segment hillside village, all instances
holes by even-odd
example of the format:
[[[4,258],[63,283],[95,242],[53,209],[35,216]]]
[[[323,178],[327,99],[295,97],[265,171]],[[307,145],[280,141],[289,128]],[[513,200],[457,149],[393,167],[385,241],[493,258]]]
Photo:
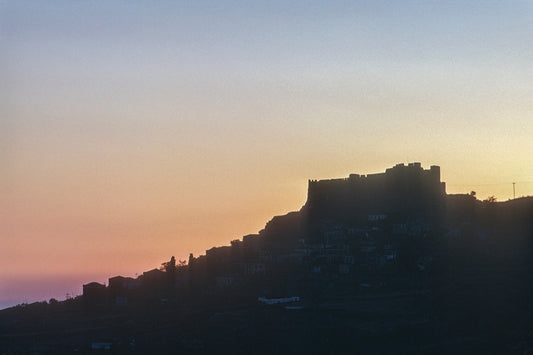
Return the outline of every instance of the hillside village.
[[[284,297],[309,294],[309,283],[351,276],[359,280],[358,287],[366,288],[383,286],[388,281],[393,282],[393,276],[413,272],[424,272],[434,259],[428,241],[434,236],[442,208],[440,200],[444,194],[444,185],[440,181],[440,170],[435,165],[429,170],[423,170],[418,162],[407,166],[398,165],[384,173],[366,176],[352,175],[346,179],[309,181],[309,199],[301,211],[273,218],[259,234],[246,235],[240,240],[233,240],[230,246],[215,247],[207,250],[205,255],[195,257],[191,254],[187,263],[183,261],[177,266],[174,257],[160,268],[145,272],[136,279],[118,276],[109,279],[108,286],[94,282],[83,286],[84,304],[90,308],[108,304],[121,305],[150,298],[165,302],[193,293],[196,297],[244,288],[257,284],[253,292],[255,296]],[[416,255],[409,255],[405,243],[416,240],[421,248]],[[345,211],[355,211],[350,215],[331,212],[344,203],[349,205],[340,207]],[[351,193],[344,190],[355,190],[357,194],[350,199],[345,198]],[[411,203],[411,211],[407,210],[406,201]]]
[[[401,224],[388,224],[386,215],[369,215],[368,223],[359,227],[349,227],[335,223],[323,223],[321,227],[322,240],[318,242],[306,242],[305,238],[298,238],[291,244],[270,241],[261,234],[246,235],[240,240],[233,240],[230,246],[215,247],[207,250],[205,255],[194,257],[191,253],[187,265],[177,265],[174,258],[157,269],[146,271],[136,279],[127,277],[118,276],[110,278],[107,287],[103,284],[93,282],[83,286],[83,298],[88,308],[109,303],[117,305],[127,304],[141,297],[157,298],[164,302],[168,301],[169,297],[179,297],[191,293],[211,293],[250,285],[256,279],[261,279],[264,283],[257,291],[257,296],[265,295],[280,297],[301,292],[297,279],[281,282],[282,278],[278,273],[289,277],[291,272],[310,279],[333,279],[352,274],[365,275],[368,279],[361,283],[365,287],[378,287],[377,273],[393,275],[414,267],[413,271],[424,271],[433,259],[429,249],[419,254],[415,260],[404,260],[398,256],[406,238],[423,240],[430,237],[431,227],[421,221]],[[288,219],[294,216],[283,216]]]
[[[491,212],[494,202],[480,202],[471,194],[446,196],[444,183],[440,181],[440,169],[436,165],[425,171],[418,162],[407,165],[399,164],[383,173],[364,176],[352,174],[349,178],[317,181],[309,181],[308,201],[301,211],[273,218],[259,234],[251,234],[232,241],[229,246],[214,247],[197,257],[190,255],[188,260],[177,263],[174,257],[159,268],[145,272],[136,279],[118,276],[110,278],[107,286],[94,282],[82,286],[85,306],[122,305],[148,299],[160,302],[173,302],[191,295],[195,298],[224,293],[235,293],[258,297],[308,297],[314,294],[311,285],[341,278],[350,279],[354,288],[404,287],[416,281],[420,283],[431,270],[442,265],[445,250],[438,248],[442,241],[468,238],[483,241],[503,231],[488,226],[485,215]],[[473,250],[471,256],[481,250]]]
[[[533,320],[527,300],[531,290],[528,282],[533,238],[533,198],[524,198],[503,202],[477,200],[475,194],[447,195],[437,165],[425,171],[419,163],[397,165],[380,174],[352,175],[343,179],[309,181],[308,200],[300,211],[275,217],[257,234],[251,234],[232,241],[229,246],[210,248],[205,254],[182,261],[172,257],[159,268],[147,271],[136,278],[116,276],[109,279],[107,285],[95,282],[83,285],[83,296],[67,301],[90,325],[104,318],[121,331],[113,336],[104,336],[104,332],[89,332],[71,344],[96,350],[121,344],[123,350],[131,351],[131,339],[136,338],[138,350],[178,348],[185,352],[211,352],[213,346],[226,346],[238,352],[247,352],[246,347],[264,339],[255,333],[275,334],[284,329],[296,337],[280,336],[283,342],[265,345],[265,353],[298,346],[300,340],[321,329],[316,336],[318,349],[373,349],[373,339],[379,339],[384,352],[400,343],[415,350],[437,348],[444,343],[462,348],[465,341],[481,347],[518,346],[530,349],[532,338],[527,335]],[[495,333],[500,325],[524,329],[525,344],[503,335],[496,343],[483,335]],[[139,316],[140,309],[149,309],[158,316],[149,322],[163,331],[157,335],[143,333],[147,315]],[[248,340],[242,340],[240,348],[234,348],[223,328],[248,334]],[[0,339],[0,350],[10,349],[5,337]],[[54,304],[33,305],[50,312]],[[186,325],[194,319],[201,325],[201,329]],[[32,307],[14,307],[10,312],[21,312]],[[411,338],[414,330],[425,338]],[[350,330],[360,334],[355,337],[346,335]],[[464,340],[464,331],[470,332],[470,340]],[[150,339],[158,339],[159,345],[153,345]]]

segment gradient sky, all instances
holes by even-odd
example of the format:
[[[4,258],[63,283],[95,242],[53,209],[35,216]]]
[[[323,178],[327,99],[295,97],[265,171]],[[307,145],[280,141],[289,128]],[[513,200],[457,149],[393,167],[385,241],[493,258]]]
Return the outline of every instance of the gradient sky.
[[[425,167],[440,165],[448,193],[476,192],[481,199],[494,195],[501,201],[512,197],[512,181],[516,181],[516,196],[533,195],[533,1],[157,1],[0,1],[0,8],[0,306],[81,293],[81,285],[90,281],[104,282],[116,275],[132,276],[160,265],[174,254],[179,260],[262,229],[270,217],[299,209],[305,202],[308,179],[344,177],[351,173],[378,173],[397,163],[419,161]]]

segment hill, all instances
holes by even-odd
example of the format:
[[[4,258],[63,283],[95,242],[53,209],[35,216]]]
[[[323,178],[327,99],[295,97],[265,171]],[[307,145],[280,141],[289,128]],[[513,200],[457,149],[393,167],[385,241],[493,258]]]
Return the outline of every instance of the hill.
[[[114,352],[169,353],[373,353],[452,352],[483,351],[500,353],[532,351],[533,347],[533,313],[530,305],[533,228],[533,197],[502,202],[479,201],[472,195],[447,195],[437,165],[425,171],[418,162],[407,165],[399,164],[381,174],[361,175],[353,174],[343,179],[309,181],[308,199],[300,211],[272,218],[260,232],[233,241],[227,246],[208,249],[205,254],[177,264],[173,257],[159,268],[145,272],[136,279],[118,276],[110,278],[107,286],[97,283],[85,284],[83,296],[62,302],[52,301],[18,306],[0,312],[0,353]]]

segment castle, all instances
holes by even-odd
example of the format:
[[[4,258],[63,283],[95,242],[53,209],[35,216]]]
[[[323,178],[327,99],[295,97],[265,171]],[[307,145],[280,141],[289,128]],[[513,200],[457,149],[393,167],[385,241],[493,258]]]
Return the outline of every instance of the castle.
[[[352,221],[365,218],[369,215],[386,215],[401,218],[408,216],[412,217],[429,218],[438,217],[442,210],[443,198],[446,194],[445,189],[445,183],[440,181],[440,166],[432,166],[426,170],[422,168],[420,162],[406,164],[398,164],[382,173],[364,175],[352,174],[347,178],[323,180],[309,180],[308,191],[308,198],[305,206],[310,216],[321,218],[328,218],[343,219]]]

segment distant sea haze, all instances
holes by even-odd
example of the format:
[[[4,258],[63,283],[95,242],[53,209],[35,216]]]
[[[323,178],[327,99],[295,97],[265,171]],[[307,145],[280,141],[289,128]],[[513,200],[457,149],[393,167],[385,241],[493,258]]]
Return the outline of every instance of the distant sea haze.
[[[22,276],[18,277],[4,278],[0,280],[0,310],[23,303],[30,303],[42,301],[49,301],[52,297],[59,301],[65,300],[67,296],[74,297],[82,294],[82,284],[90,280],[94,280],[95,276],[57,275],[47,275],[42,277],[28,276],[26,277]],[[102,282],[105,280],[98,280]]]

